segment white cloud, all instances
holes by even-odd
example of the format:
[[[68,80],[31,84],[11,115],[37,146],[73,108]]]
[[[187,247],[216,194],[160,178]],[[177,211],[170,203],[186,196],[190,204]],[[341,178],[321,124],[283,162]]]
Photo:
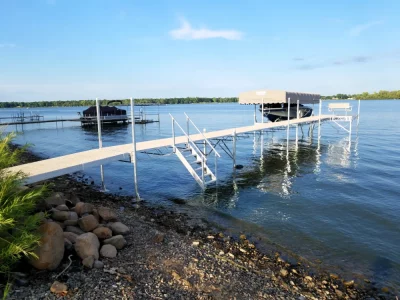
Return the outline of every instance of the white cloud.
[[[0,48],[12,48],[16,47],[16,45],[12,43],[0,43]]]
[[[355,26],[349,30],[349,35],[352,36],[359,36],[363,31],[368,30],[368,29],[377,25],[379,25],[383,23],[382,21],[374,21],[372,22],[367,23],[363,24],[360,24],[356,26]]]
[[[169,32],[170,36],[174,39],[193,40],[204,39],[217,38],[221,38],[231,40],[240,40],[244,34],[242,32],[234,30],[213,30],[205,28],[194,29],[189,22],[184,19],[181,19],[181,27],[177,29],[172,30]]]

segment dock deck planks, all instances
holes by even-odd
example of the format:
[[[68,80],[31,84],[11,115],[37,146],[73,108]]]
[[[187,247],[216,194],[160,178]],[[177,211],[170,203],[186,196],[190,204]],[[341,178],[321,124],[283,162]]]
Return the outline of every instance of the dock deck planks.
[[[132,143],[107,147],[99,149],[94,149],[49,159],[17,166],[6,169],[7,171],[14,172],[23,171],[27,176],[25,184],[33,183],[63,175],[85,170],[87,168],[109,163],[114,161],[130,159],[130,154],[133,149]],[[234,131],[238,134],[281,127],[287,127],[288,121],[259,123],[249,126],[214,131],[205,133],[206,138],[210,139],[232,135]],[[172,146],[173,141],[172,137],[168,138],[140,142],[136,143],[136,151],[143,151],[168,146]],[[290,120],[290,125],[302,124],[314,122],[318,122],[320,116],[312,116],[310,117]],[[177,136],[175,139],[175,144],[182,144],[188,140],[185,136]],[[193,141],[203,140],[203,136],[200,134],[189,135]],[[321,115],[321,121],[331,120],[332,115]]]

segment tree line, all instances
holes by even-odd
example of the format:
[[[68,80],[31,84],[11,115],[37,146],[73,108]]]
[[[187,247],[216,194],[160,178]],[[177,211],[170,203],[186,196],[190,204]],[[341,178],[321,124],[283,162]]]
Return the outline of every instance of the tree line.
[[[135,104],[157,104],[161,105],[170,104],[181,104],[204,103],[224,103],[237,102],[239,98],[235,97],[216,98],[194,97],[187,97],[185,98],[145,98],[135,99]],[[0,108],[9,108],[20,107],[24,108],[43,107],[62,107],[85,106],[90,106],[95,105],[95,100],[67,100],[63,101],[60,100],[56,101],[45,101],[23,102],[0,102]],[[130,105],[130,99],[122,99],[114,101],[122,101],[122,105]],[[100,101],[101,105],[105,105],[112,100],[102,99]]]
[[[400,90],[390,91],[380,90],[382,91],[371,93],[366,92],[359,94],[338,94],[330,96],[323,96],[320,98],[325,99],[354,99],[369,100],[390,99],[400,99]]]
[[[204,103],[226,103],[239,102],[237,97],[209,98],[205,97],[187,97],[185,98],[143,98],[135,99],[135,104],[157,104],[161,105],[170,104],[181,104]],[[95,105],[95,100],[58,100],[54,101],[45,101],[23,102],[0,102],[0,108],[12,108],[19,107],[23,108],[46,107],[63,107],[84,106],[86,107]],[[371,93],[366,92],[359,94],[339,94],[328,96],[321,96],[321,99],[364,99],[368,100],[385,99],[400,99],[400,90],[390,91],[380,90],[382,91]],[[130,105],[130,99],[123,99],[115,101],[122,101],[122,105]],[[106,105],[110,100],[104,99],[100,101],[101,105]]]

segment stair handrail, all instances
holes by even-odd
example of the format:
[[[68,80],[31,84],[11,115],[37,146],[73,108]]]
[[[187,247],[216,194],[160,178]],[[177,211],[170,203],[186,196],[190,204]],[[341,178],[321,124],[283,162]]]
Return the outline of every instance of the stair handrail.
[[[214,147],[205,136],[199,129],[186,113],[184,111],[184,113],[187,118],[192,124],[198,132],[202,135],[204,139],[215,153],[218,157],[222,157],[220,155]]]
[[[183,129],[171,114],[169,113],[174,123],[180,128],[183,133],[188,139],[191,143],[193,147],[194,145],[195,150],[198,154],[199,155],[203,158],[205,158],[205,156],[201,151],[196,144],[190,137]],[[174,145],[175,147],[175,143],[174,141]]]

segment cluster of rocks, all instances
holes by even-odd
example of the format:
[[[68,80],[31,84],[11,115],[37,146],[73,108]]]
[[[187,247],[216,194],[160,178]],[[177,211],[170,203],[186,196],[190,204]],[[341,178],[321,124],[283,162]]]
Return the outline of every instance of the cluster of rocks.
[[[57,268],[66,254],[75,252],[80,258],[84,266],[88,268],[103,268],[103,263],[98,259],[103,258],[113,258],[117,256],[117,252],[125,246],[127,242],[123,236],[129,232],[128,227],[122,223],[117,221],[117,216],[115,212],[109,208],[101,206],[97,208],[92,204],[79,201],[78,197],[66,197],[65,194],[57,192],[45,199],[42,205],[48,211],[47,215],[43,212],[38,214],[44,219],[39,229],[41,236],[40,244],[35,251],[37,258],[31,258],[30,263],[36,268],[42,270],[53,270]]]

